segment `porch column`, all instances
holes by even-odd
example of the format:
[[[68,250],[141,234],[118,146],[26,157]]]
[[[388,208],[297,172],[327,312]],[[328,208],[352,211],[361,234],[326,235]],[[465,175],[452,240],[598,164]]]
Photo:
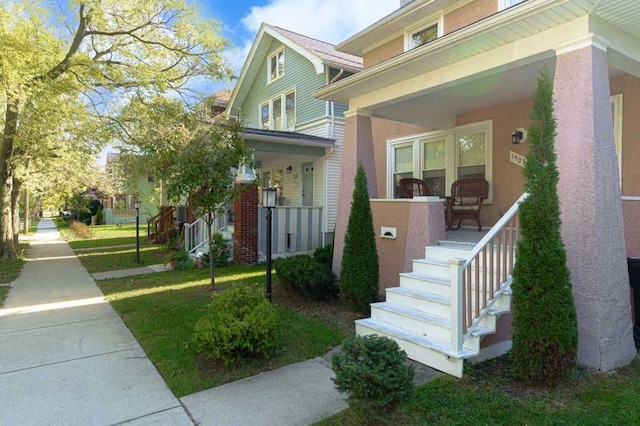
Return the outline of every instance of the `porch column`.
[[[258,260],[258,189],[254,184],[248,183],[236,183],[236,186],[241,192],[234,202],[234,234],[233,259],[236,264],[255,264]]]
[[[556,146],[559,174],[558,190],[561,206],[562,236],[567,252],[567,264],[570,271],[577,314],[579,333],[578,362],[589,367],[607,371],[629,363],[636,355],[632,333],[629,281],[626,260],[620,187],[614,145],[606,46],[591,36],[571,46],[558,50],[554,83],[554,99],[557,122]]]
[[[341,165],[338,208],[334,241],[334,248],[333,269],[336,274],[340,273],[344,243],[344,239],[349,218],[356,171],[359,163],[362,162],[366,172],[370,199],[377,198],[377,184],[373,146],[373,140],[371,122],[371,112],[364,110],[350,110],[345,113],[345,127],[343,157]]]

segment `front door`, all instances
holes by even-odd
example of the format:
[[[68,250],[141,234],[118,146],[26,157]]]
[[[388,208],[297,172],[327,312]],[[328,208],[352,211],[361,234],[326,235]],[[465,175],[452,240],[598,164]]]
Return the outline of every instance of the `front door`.
[[[302,164],[302,169],[303,173],[302,180],[302,206],[313,206],[313,162],[307,162]]]

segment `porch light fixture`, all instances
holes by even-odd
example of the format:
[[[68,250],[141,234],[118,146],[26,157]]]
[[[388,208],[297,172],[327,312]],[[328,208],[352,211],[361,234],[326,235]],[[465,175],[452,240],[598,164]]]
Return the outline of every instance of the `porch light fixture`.
[[[265,209],[266,229],[266,287],[266,297],[270,303],[272,300],[272,242],[272,209],[276,207],[277,192],[276,188],[263,188],[262,193],[262,205]]]
[[[139,212],[141,204],[139,200],[135,200],[133,203],[133,206],[136,211],[136,252],[135,261],[136,263],[140,263],[140,250],[139,229]]]
[[[525,138],[526,140],[526,130],[522,129],[523,128],[519,128],[515,130],[514,131],[511,136],[512,138],[512,144],[520,144]]]
[[[293,173],[292,172],[292,167],[290,164],[286,169],[286,173],[289,174]]]

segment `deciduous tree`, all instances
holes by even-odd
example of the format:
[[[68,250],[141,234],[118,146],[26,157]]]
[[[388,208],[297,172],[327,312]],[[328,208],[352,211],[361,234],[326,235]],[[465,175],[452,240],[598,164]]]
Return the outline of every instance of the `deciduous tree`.
[[[125,99],[136,94],[146,95],[172,91],[183,95],[187,89],[185,85],[193,77],[220,79],[230,75],[229,68],[224,64],[221,54],[226,42],[219,37],[219,25],[215,21],[201,19],[187,0],[159,0],[151,1],[129,0],[69,0],[61,4],[69,8],[54,16],[46,16],[34,1],[0,3],[0,45],[3,49],[0,64],[0,96],[3,132],[0,150],[0,257],[15,257],[13,210],[17,212],[16,203],[20,180],[16,174],[18,165],[24,160],[16,148],[21,127],[25,125],[21,116],[31,104],[37,109],[36,100],[54,93],[65,93],[71,97],[80,96],[97,116],[109,115],[109,101]],[[33,158],[35,165],[39,159]]]

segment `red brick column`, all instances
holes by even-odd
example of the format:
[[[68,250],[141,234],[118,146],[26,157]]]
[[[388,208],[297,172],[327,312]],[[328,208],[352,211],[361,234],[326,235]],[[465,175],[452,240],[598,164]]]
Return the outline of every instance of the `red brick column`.
[[[258,259],[258,189],[255,185],[249,184],[237,183],[237,188],[241,190],[239,195],[234,202],[234,236],[233,259],[235,264],[252,264],[257,263]]]

